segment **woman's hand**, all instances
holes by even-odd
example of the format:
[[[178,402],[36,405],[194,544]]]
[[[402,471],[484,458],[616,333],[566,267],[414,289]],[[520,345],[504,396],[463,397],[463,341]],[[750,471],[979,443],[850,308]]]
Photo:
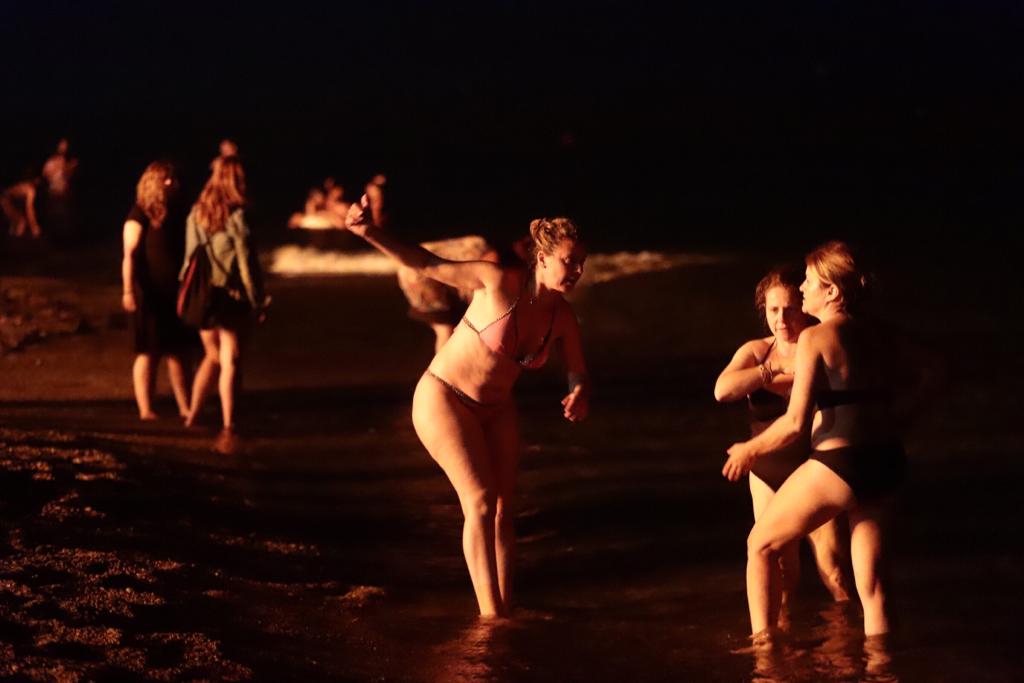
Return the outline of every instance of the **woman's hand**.
[[[272,302],[272,297],[266,294],[262,303],[255,310],[257,324],[262,324],[266,322],[268,310]]]
[[[369,200],[366,194],[362,194],[360,202],[351,204],[345,216],[345,227],[351,232],[361,237],[365,236],[367,229],[371,224],[372,220],[372,213],[368,210],[369,204]]]
[[[736,443],[727,450],[729,457],[723,468],[722,473],[729,481],[737,481],[744,475],[748,473],[753,462],[754,457],[747,446],[746,441],[741,443]]]
[[[565,396],[562,400],[563,412],[564,417],[570,421],[577,422],[585,420],[589,413],[589,399],[585,390],[583,384],[577,384],[570,393]]]
[[[124,292],[122,296],[122,308],[127,312],[135,312],[137,308],[133,292]]]

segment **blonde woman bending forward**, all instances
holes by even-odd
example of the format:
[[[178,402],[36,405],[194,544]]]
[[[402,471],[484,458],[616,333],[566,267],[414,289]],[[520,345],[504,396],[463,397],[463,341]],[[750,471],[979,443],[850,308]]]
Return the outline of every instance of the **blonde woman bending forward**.
[[[518,419],[511,391],[522,370],[542,367],[552,346],[559,345],[567,368],[569,391],[561,401],[564,418],[574,422],[586,418],[590,390],[576,318],[563,296],[572,290],[582,274],[586,254],[576,226],[568,218],[539,219],[532,222],[533,256],[529,267],[502,267],[489,261],[447,261],[417,246],[404,243],[371,222],[365,199],[362,206],[354,206],[348,215],[349,229],[401,264],[452,287],[474,292],[470,305],[448,341],[438,351],[415,389],[412,410],[413,425],[424,447],[445,472],[456,491],[464,516],[463,549],[481,616],[489,617],[510,615],[514,551],[513,506],[520,445]]]

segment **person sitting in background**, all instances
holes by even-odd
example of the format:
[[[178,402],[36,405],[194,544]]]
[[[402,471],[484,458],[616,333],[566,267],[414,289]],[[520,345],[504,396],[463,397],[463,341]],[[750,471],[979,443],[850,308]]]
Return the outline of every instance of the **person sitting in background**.
[[[334,177],[328,177],[321,186],[314,187],[309,192],[303,212],[296,212],[289,218],[288,228],[308,230],[311,245],[326,249],[337,241],[332,238],[318,232],[344,231],[345,220],[350,204],[344,201],[344,187],[336,183]]]
[[[344,187],[336,182],[331,176],[324,181],[325,195],[324,210],[333,217],[334,221],[338,223],[338,227],[343,229],[347,214],[350,207],[350,203],[344,201]]]

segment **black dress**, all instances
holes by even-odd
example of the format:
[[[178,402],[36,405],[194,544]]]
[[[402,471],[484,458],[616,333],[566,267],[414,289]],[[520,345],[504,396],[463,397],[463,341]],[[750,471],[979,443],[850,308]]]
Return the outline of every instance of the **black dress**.
[[[180,213],[170,212],[159,228],[152,227],[150,220],[139,206],[135,204],[126,218],[138,222],[142,227],[138,246],[134,253],[134,286],[136,309],[133,318],[136,353],[182,355],[195,344],[195,333],[188,330],[177,316],[176,301],[178,290],[178,276],[183,257],[184,247],[183,221]]]

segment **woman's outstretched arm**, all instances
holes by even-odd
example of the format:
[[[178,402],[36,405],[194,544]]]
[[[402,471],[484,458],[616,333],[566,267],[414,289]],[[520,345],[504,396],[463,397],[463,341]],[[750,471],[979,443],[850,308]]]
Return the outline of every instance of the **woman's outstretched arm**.
[[[451,261],[435,255],[417,244],[409,244],[371,222],[371,218],[367,209],[367,199],[365,194],[360,204],[352,204],[346,218],[346,227],[383,253],[399,263],[441,283],[463,290],[494,289],[500,285],[503,273],[500,267],[490,261]]]

